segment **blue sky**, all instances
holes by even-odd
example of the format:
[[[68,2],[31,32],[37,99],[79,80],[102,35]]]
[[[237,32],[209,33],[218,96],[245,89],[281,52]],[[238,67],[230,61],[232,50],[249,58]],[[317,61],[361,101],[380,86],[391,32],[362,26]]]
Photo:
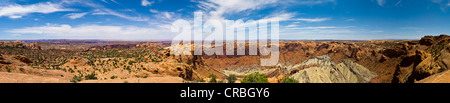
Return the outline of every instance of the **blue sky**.
[[[450,0],[0,0],[0,40],[20,39],[92,39],[149,40],[170,40],[177,34],[170,31],[171,23],[178,19],[192,21],[194,17],[194,12],[203,12],[204,19],[241,20],[258,20],[270,18],[280,18],[280,39],[306,39],[315,40],[319,39],[356,40],[397,39],[419,39],[423,36],[430,35],[450,34]]]

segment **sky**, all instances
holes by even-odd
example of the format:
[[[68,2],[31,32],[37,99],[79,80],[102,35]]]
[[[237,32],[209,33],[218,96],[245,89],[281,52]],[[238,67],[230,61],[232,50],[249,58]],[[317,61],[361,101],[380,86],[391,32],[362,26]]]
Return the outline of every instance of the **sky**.
[[[392,39],[419,39],[426,35],[450,34],[450,0],[0,0],[0,40],[25,40],[48,39],[98,39],[121,40],[170,40],[178,34],[170,31],[171,26],[174,21],[181,19],[193,22],[194,12],[202,12],[204,20],[210,19],[254,21],[276,18],[280,20],[280,39],[291,40],[318,40],[323,39],[346,40],[369,40]]]

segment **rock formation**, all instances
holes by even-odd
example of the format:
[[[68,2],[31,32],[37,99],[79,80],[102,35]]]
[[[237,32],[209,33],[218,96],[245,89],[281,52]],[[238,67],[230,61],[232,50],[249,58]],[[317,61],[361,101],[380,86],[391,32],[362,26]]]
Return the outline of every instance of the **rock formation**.
[[[377,75],[366,68],[350,60],[343,60],[345,61],[336,65],[335,64],[327,54],[323,56],[316,57],[314,58],[306,61],[301,65],[305,65],[316,64],[319,66],[307,68],[303,70],[301,70],[291,76],[292,77],[297,80],[301,83],[364,83],[371,82],[369,81]]]
[[[8,41],[0,41],[0,48],[20,48],[35,49],[39,49],[40,51],[41,47],[37,42],[33,43],[25,44],[21,41],[12,41],[14,42]]]

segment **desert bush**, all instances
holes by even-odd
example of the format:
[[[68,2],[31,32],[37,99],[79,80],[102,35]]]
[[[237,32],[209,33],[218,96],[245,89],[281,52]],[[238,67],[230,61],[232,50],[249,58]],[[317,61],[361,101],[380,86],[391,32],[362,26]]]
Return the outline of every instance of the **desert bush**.
[[[210,83],[217,83],[217,79],[216,81],[217,77],[217,76],[213,74],[210,75],[211,78],[209,82]]]
[[[114,75],[110,77],[110,79],[114,79],[118,77],[116,76],[114,76]]]
[[[82,80],[82,78],[75,75],[70,81],[71,82],[76,83]]]
[[[197,82],[205,82],[205,80],[203,78],[196,81]]]
[[[268,83],[268,79],[267,79],[265,74],[262,74],[258,72],[256,72],[245,76],[243,80],[242,79],[241,83]]]
[[[92,74],[89,74],[85,76],[85,80],[97,80],[96,74],[94,73],[90,73]]]
[[[230,83],[236,83],[234,82],[238,79],[237,78],[236,76],[232,74],[233,75],[231,75],[226,78],[229,84]]]
[[[292,79],[294,78],[287,77],[285,78],[283,78],[281,82],[282,83],[298,83],[298,80]]]

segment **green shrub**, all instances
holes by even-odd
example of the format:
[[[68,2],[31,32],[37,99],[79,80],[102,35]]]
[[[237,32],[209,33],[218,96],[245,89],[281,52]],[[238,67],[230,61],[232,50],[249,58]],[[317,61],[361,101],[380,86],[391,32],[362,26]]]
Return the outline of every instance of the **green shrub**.
[[[89,74],[85,76],[85,80],[97,80],[96,74],[94,73],[90,73],[92,74]]]
[[[241,83],[268,83],[268,80],[264,74],[260,74],[259,72],[256,72],[245,76],[243,80],[242,79]]]
[[[217,79],[216,81],[217,77],[217,76],[213,74],[210,75],[211,78],[209,82],[210,83],[217,83]]]
[[[6,66],[7,72],[11,72],[11,70],[8,66],[7,68]]]
[[[76,83],[82,80],[82,78],[75,75],[70,81],[71,82]]]
[[[446,69],[444,68],[442,68],[438,70],[438,73],[444,72]]]
[[[110,77],[110,79],[114,79],[118,77],[116,76],[114,76],[114,75]]]
[[[226,78],[229,84],[230,83],[236,83],[234,82],[238,79],[237,78],[236,76],[232,74],[233,75],[231,75]]]
[[[205,81],[202,77],[202,79],[197,80],[197,82],[205,82]]]
[[[292,79],[294,78],[287,77],[286,78],[282,78],[284,79],[280,82],[283,83],[298,83],[298,80]]]
[[[223,83],[225,82],[221,80],[219,81],[217,82],[219,83]]]

